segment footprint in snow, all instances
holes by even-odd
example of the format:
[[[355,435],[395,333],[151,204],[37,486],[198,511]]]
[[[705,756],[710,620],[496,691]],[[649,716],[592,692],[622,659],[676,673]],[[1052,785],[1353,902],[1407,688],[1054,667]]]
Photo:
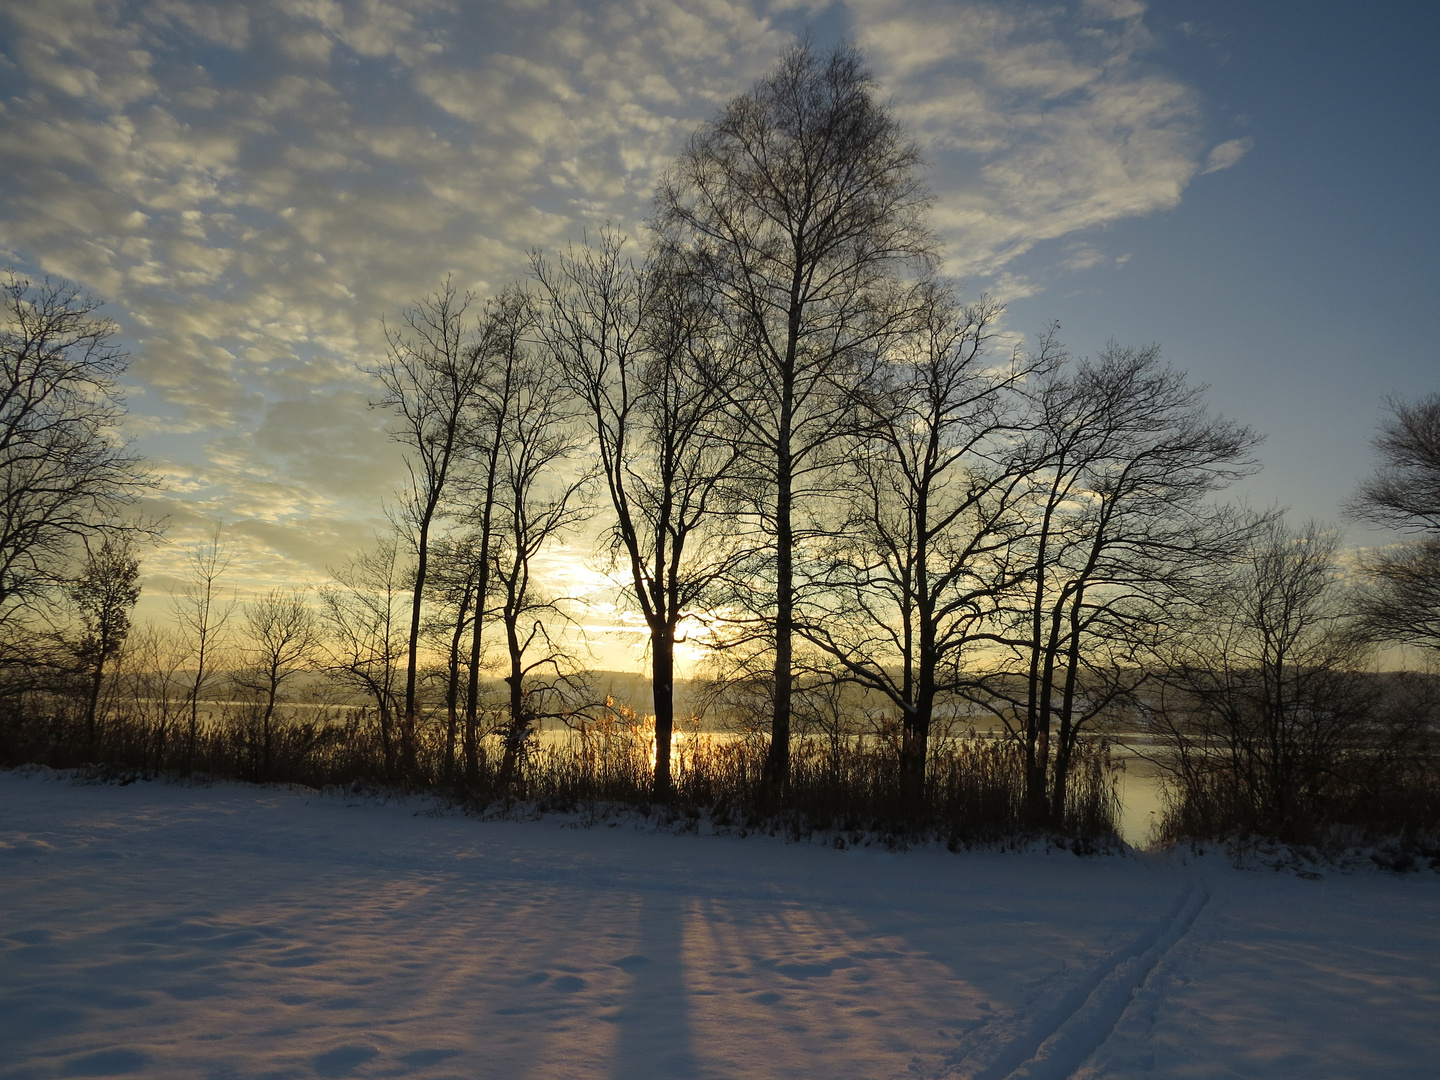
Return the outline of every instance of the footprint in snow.
[[[351,1075],[357,1067],[379,1056],[379,1051],[372,1047],[363,1045],[343,1046],[316,1056],[312,1062],[316,1072],[322,1078],[337,1078]]]

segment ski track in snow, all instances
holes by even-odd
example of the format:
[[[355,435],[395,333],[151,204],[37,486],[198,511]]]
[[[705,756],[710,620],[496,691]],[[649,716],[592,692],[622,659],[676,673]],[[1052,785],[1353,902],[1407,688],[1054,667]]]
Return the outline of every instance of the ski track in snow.
[[[771,839],[676,836],[562,822],[486,822],[433,812],[423,803],[377,803],[231,784],[99,786],[0,772],[0,1080],[80,1076],[239,1078],[380,1077],[646,1080],[664,1078],[952,1078],[956,1080],[1187,1080],[1192,1077],[1434,1079],[1440,1047],[1440,878],[1364,874],[1310,881],[1176,856],[1078,859],[1068,854],[841,851]]]
[[[1118,951],[1070,989],[1055,1007],[1039,1018],[1029,1033],[1009,1044],[989,1066],[974,1076],[974,1080],[1067,1080],[1110,1036],[1131,1000],[1164,954],[1188,931],[1208,901],[1208,889],[1201,883],[1181,894],[1172,911],[1125,948]]]

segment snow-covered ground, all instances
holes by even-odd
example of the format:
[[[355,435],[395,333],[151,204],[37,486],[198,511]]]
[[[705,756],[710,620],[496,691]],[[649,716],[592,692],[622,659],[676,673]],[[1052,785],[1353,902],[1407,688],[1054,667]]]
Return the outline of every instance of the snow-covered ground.
[[[233,785],[89,786],[0,773],[0,1078],[59,1076],[641,1078],[660,1077],[1158,1077],[1433,1078],[1440,1074],[1440,875],[1333,874],[1317,880],[1231,867],[1223,858],[1119,857],[826,848],[761,837],[681,836],[561,822],[481,822],[424,808]]]

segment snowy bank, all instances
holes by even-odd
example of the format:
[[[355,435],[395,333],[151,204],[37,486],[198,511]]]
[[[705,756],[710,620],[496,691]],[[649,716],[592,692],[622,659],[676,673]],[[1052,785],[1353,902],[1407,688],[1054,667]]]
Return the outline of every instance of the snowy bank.
[[[1221,857],[1078,858],[1068,854],[829,849],[766,838],[701,837],[440,815],[425,804],[388,803],[234,785],[78,785],[41,774],[0,774],[0,1078],[126,1075],[153,1077],[971,1077],[1434,1077],[1440,1043],[1440,877],[1362,872],[1307,878],[1235,869]]]

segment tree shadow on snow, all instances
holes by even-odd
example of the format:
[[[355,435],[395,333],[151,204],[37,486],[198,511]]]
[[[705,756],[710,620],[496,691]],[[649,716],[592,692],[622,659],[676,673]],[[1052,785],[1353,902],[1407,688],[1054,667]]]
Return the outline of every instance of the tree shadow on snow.
[[[640,917],[639,951],[612,962],[632,977],[625,1003],[613,1018],[619,1029],[611,1075],[614,1080],[677,1080],[702,1075],[693,1047],[682,960],[684,914],[679,896],[660,894],[643,893]]]

